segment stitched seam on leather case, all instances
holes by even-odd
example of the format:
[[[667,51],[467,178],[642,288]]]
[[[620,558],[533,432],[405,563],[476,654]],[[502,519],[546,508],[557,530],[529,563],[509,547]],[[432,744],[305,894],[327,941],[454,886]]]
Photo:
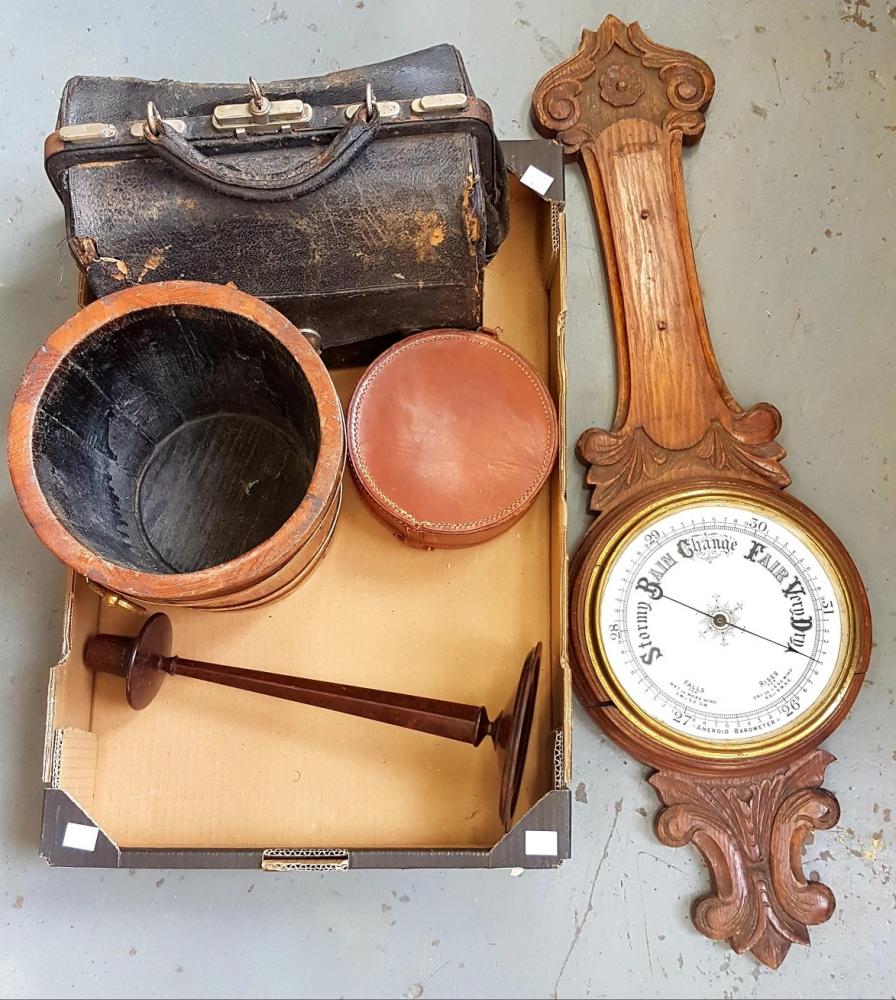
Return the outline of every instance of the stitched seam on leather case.
[[[352,417],[350,432],[354,444],[357,463],[363,476],[365,486],[382,504],[409,521],[414,526],[451,530],[476,528],[498,523],[522,507],[539,489],[550,466],[554,451],[550,435],[539,470],[532,484],[514,503],[487,517],[465,522],[437,522],[418,519],[387,496],[378,486],[363,457],[357,431],[361,404],[371,385],[379,372],[403,353],[414,348],[415,342],[398,349],[388,357],[377,362],[365,377]],[[552,411],[545,400],[546,393],[543,386],[520,360],[507,348],[499,343],[488,343],[455,334],[431,336],[430,340],[463,340],[506,357],[516,365],[536,389],[548,426],[552,423]]]

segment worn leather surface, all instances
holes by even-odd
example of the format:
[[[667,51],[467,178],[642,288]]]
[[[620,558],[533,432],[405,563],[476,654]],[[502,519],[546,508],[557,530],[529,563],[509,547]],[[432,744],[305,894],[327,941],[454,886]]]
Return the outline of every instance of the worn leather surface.
[[[410,543],[430,547],[455,547],[481,542],[507,529],[528,510],[550,473],[557,453],[557,417],[548,391],[526,360],[489,333],[437,329],[409,338],[385,352],[362,377],[349,406],[348,443],[352,470],[361,491],[378,515]]]
[[[64,201],[72,252],[87,276],[91,292],[98,297],[130,284],[181,278],[231,283],[274,304],[298,325],[319,331],[328,364],[368,362],[383,344],[416,330],[445,326],[476,328],[481,321],[482,271],[503,237],[506,221],[506,183],[500,150],[489,127],[467,128],[433,118],[412,135],[381,133],[337,176],[322,187],[292,201],[256,203],[222,194],[186,177],[155,155],[151,147],[113,151],[69,148],[46,164]],[[427,93],[472,92],[458,52],[451,46],[441,45],[388,62],[309,79],[262,85],[270,98],[300,96],[311,103],[340,104],[362,101],[368,79],[380,99],[405,99]],[[145,117],[146,100],[153,100],[164,117],[208,116],[218,102],[246,100],[247,86],[79,77],[67,83],[60,110],[59,125],[104,121],[120,123]],[[275,137],[254,135],[213,145],[212,153],[220,162],[255,174],[278,173],[314,158],[334,134]],[[488,157],[483,158],[482,141],[489,142]]]

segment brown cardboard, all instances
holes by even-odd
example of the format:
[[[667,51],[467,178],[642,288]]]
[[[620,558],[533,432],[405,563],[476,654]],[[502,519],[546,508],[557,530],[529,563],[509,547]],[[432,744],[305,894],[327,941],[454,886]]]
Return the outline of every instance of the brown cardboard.
[[[298,590],[280,602],[228,614],[166,607],[174,625],[175,652],[185,656],[486,705],[492,715],[504,706],[528,649],[542,639],[545,650],[530,751],[514,828],[505,836],[498,820],[498,765],[489,745],[471,747],[358,719],[180,678],[169,679],[152,706],[137,714],[127,706],[120,679],[88,672],[81,657],[85,638],[96,631],[136,632],[142,618],[104,605],[83,580],[69,579],[63,657],[51,673],[42,854],[53,864],[96,866],[320,868],[325,867],[426,867],[552,866],[569,855],[570,697],[566,650],[566,563],[565,450],[561,445],[559,465],[531,511],[503,536],[471,549],[423,551],[402,545],[364,505],[346,473],[344,502],[331,548],[320,566]],[[510,236],[486,272],[485,323],[530,360],[549,384],[561,417],[561,442],[565,441],[565,374],[562,345],[565,310],[565,247],[562,206],[540,198],[512,178]],[[332,373],[345,404],[361,371],[356,369]],[[98,826],[94,848],[62,846],[65,839]],[[543,165],[546,143],[515,143],[513,167],[525,160],[525,145],[538,146]]]

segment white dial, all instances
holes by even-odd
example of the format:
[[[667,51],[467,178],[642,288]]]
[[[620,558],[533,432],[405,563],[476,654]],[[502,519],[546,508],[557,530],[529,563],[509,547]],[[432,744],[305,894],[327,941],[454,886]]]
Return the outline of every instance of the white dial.
[[[649,520],[618,549],[604,577],[599,596],[598,625],[605,658],[615,681],[635,708],[664,727],[699,741],[735,744],[761,740],[793,725],[817,705],[838,673],[844,643],[843,600],[832,570],[783,516],[726,502],[698,500]]]

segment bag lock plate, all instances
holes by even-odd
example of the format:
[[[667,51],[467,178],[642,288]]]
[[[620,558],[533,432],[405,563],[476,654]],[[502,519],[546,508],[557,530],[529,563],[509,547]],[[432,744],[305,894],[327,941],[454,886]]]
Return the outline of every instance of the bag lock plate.
[[[288,130],[291,126],[308,124],[313,114],[313,107],[300,99],[277,100],[273,101],[266,97],[255,79],[250,76],[249,85],[253,95],[248,102],[218,105],[213,109],[212,122],[214,128],[220,130],[232,130],[238,135],[253,132],[282,129]]]

